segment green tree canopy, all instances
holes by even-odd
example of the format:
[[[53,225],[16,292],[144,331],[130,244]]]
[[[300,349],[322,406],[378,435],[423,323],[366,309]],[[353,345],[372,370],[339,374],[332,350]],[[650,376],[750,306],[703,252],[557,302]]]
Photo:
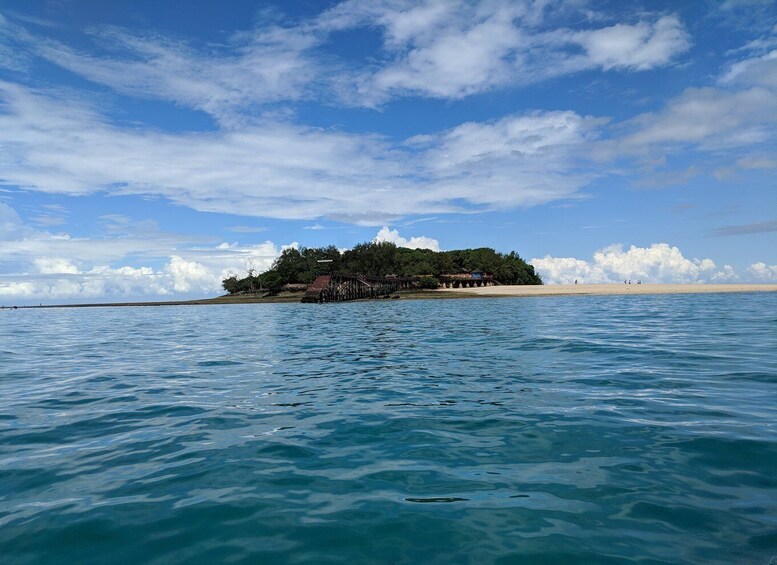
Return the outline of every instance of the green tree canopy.
[[[431,286],[432,280],[442,275],[469,273],[477,271],[492,275],[502,284],[543,284],[540,276],[535,273],[533,266],[525,262],[516,252],[500,253],[491,248],[479,248],[438,252],[426,249],[416,249],[400,248],[390,242],[369,242],[356,245],[353,249],[342,252],[332,245],[320,248],[288,248],[283,251],[269,270],[250,281],[248,277],[239,280],[234,275],[223,281],[224,289],[231,293],[251,288],[251,282],[258,281],[263,287],[275,293],[283,285],[289,283],[310,284],[318,274],[332,272],[343,272],[373,276],[427,277],[424,285]]]

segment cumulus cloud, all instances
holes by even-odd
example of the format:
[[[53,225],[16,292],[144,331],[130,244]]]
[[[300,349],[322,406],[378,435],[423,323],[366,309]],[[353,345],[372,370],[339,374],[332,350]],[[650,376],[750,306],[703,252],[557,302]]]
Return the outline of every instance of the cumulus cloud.
[[[192,237],[141,228],[136,235],[108,231],[110,235],[103,237],[73,237],[65,233],[51,233],[26,226],[11,207],[0,202],[0,304],[15,301],[44,301],[123,300],[129,298],[180,298],[213,296],[222,292],[221,281],[232,274],[245,273],[249,267],[261,272],[268,269],[283,249],[270,241],[251,245],[240,245],[228,242],[192,241]]]
[[[713,274],[710,278],[710,283],[729,283],[740,282],[741,278],[735,271],[731,265],[725,264],[722,269]]]
[[[569,284],[577,280],[582,283],[615,283],[627,280],[635,281],[640,280],[644,283],[680,283],[733,282],[740,279],[729,264],[719,269],[713,259],[687,259],[678,248],[664,243],[656,243],[647,248],[632,246],[626,251],[620,244],[608,246],[594,253],[592,260],[546,256],[542,258],[534,258],[530,262],[541,275],[546,283],[555,284]]]
[[[388,226],[384,226],[377,233],[373,241],[376,242],[389,242],[394,244],[399,247],[403,247],[413,249],[429,249],[435,251],[440,251],[439,241],[435,239],[424,236],[418,236],[407,239],[401,236],[397,230],[390,230]]]
[[[66,259],[53,257],[36,257],[33,261],[38,273],[46,275],[51,274],[78,274],[79,270],[73,263]]]
[[[750,274],[756,281],[773,283],[777,282],[777,265],[768,265],[763,262],[758,262],[750,266],[748,270]]]
[[[259,272],[268,269],[279,253],[278,247],[270,242],[253,246],[236,247],[220,247],[181,251],[181,255],[169,255],[161,267],[120,265],[114,266],[99,264],[80,269],[71,260],[51,257],[36,257],[31,260],[35,271],[0,275],[0,300],[7,304],[14,300],[19,301],[26,300],[37,301],[122,300],[130,298],[185,298],[214,296],[223,293],[221,281],[232,274],[245,273],[249,262]],[[84,246],[90,244],[89,240],[83,240]]]

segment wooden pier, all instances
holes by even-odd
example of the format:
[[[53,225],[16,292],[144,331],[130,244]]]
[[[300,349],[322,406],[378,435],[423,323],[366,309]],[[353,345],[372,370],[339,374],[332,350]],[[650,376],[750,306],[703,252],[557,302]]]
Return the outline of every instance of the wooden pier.
[[[385,298],[402,289],[411,288],[415,278],[385,277],[370,277],[356,274],[334,273],[325,275],[319,275],[309,287],[302,299],[302,303],[316,303],[337,302],[350,300],[363,299]]]

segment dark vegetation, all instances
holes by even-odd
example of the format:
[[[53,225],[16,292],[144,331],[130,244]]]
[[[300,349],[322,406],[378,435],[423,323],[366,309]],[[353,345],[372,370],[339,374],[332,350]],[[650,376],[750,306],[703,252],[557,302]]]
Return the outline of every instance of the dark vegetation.
[[[426,249],[410,249],[398,247],[390,242],[360,244],[342,253],[336,247],[285,249],[269,271],[256,275],[251,269],[246,277],[231,276],[223,281],[223,288],[230,293],[257,291],[261,289],[276,293],[286,284],[310,284],[320,273],[337,272],[356,273],[369,276],[383,276],[418,277],[418,288],[437,288],[439,275],[456,274],[478,271],[492,275],[502,284],[542,285],[542,280],[534,271],[533,266],[527,263],[515,252],[500,253],[490,248],[483,248],[437,252]],[[324,263],[318,261],[332,261]]]

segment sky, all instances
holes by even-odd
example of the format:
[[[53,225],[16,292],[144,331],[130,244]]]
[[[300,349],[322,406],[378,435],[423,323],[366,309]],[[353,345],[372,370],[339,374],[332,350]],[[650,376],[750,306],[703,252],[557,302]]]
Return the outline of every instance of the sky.
[[[677,1],[483,0],[205,1],[0,0],[0,305],[215,297],[225,276],[266,270],[285,247],[334,245],[344,249],[365,241],[392,241],[398,245],[442,250],[481,247],[517,252],[535,266],[548,284],[571,282],[777,282],[777,2],[761,0]]]

